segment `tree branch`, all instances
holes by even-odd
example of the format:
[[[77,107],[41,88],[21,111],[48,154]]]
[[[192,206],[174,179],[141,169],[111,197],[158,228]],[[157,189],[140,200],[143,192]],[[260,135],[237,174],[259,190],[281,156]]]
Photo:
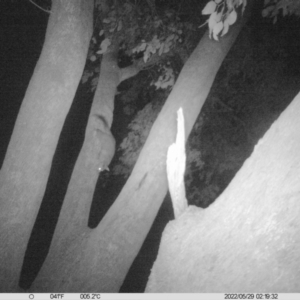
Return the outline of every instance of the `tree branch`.
[[[50,11],[45,9],[40,6],[31,0],[28,1],[43,11],[50,14],[52,12]]]

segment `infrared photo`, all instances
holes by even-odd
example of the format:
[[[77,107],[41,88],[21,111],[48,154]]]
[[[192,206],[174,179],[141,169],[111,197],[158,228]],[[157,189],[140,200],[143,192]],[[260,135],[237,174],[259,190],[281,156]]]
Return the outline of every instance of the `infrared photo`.
[[[297,0],[6,0],[0,0],[0,11],[0,293],[300,293],[300,117],[300,4]]]

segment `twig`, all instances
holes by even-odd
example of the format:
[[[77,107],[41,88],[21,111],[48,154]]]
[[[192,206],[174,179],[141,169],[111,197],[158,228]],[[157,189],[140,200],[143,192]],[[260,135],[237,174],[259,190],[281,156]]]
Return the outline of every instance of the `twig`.
[[[50,14],[52,12],[50,11],[45,9],[40,6],[31,0],[28,1],[30,2],[37,7],[43,11]]]

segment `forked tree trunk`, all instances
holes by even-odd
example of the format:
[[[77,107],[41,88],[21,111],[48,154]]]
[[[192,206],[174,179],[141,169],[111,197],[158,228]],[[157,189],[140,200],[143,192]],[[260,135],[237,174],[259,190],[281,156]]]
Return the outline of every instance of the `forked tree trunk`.
[[[82,292],[118,292],[121,285],[151,226],[167,191],[166,170],[166,155],[168,146],[173,142],[176,132],[176,112],[181,105],[186,119],[186,137],[188,136],[206,98],[208,94],[219,67],[236,38],[241,28],[241,23],[234,26],[229,33],[219,43],[209,39],[206,33],[185,65],[166,103],[154,124],[148,138],[131,175],[116,201],[102,220],[97,228],[93,230],[87,229],[83,231],[75,229],[70,238],[65,240],[64,250],[55,258],[60,260],[61,264],[57,263],[52,266],[51,262],[55,262],[54,257],[43,267],[44,271],[38,275],[38,281],[34,284],[33,291]],[[82,203],[75,201],[71,214],[85,213],[84,218],[87,222],[86,208],[82,209],[85,199]]]
[[[225,191],[210,207],[205,210],[190,206],[180,218],[168,224],[163,234],[158,256],[151,273],[146,291],[159,293],[163,292],[236,293],[275,293],[300,292],[300,177],[299,173],[300,165],[300,121],[299,117],[300,103],[300,93],[275,122],[256,146],[251,156],[244,164]]]
[[[77,281],[72,281],[73,276],[62,271],[76,266],[77,261],[85,259],[85,243],[91,230],[87,225],[94,191],[99,174],[99,169],[101,171],[108,166],[115,152],[115,141],[110,131],[110,128],[113,120],[114,100],[117,88],[121,81],[137,74],[138,70],[135,66],[130,66],[126,68],[120,69],[117,63],[117,54],[115,52],[103,54],[100,69],[100,76],[91,109],[85,133],[85,139],[73,171],[61,211],[59,219],[50,248],[49,254],[36,279],[32,286],[31,290],[36,291],[56,291],[60,290],[69,291],[76,289],[78,285]],[[90,278],[95,276],[89,268],[81,269],[82,285],[85,281],[89,282]],[[65,280],[67,275],[68,280]]]
[[[84,66],[92,30],[93,0],[53,0],[52,8],[48,24],[44,46],[24,98],[7,151],[0,176],[0,265],[0,292],[16,291],[21,267],[25,251],[29,238],[45,189],[53,156],[63,124],[75,94]]]
[[[86,290],[95,288],[107,292],[117,292],[122,284],[125,277],[134,259],[138,253],[163,201],[167,191],[166,166],[166,155],[168,147],[174,140],[176,132],[176,113],[179,107],[183,107],[183,112],[186,119],[186,138],[187,138],[210,90],[218,69],[241,29],[241,23],[232,28],[230,33],[219,42],[214,41],[209,39],[206,33],[184,66],[174,87],[152,128],[130,177],[113,205],[104,217],[97,228],[93,231],[86,250],[90,259],[81,262],[81,266],[88,265],[97,275],[90,280],[90,285],[85,287]],[[93,250],[95,246],[97,251]]]

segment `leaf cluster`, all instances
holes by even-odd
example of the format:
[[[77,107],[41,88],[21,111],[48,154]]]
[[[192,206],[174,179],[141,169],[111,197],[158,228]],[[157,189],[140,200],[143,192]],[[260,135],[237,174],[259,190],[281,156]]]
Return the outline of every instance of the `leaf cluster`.
[[[283,16],[288,16],[293,14],[297,16],[300,16],[300,1],[296,0],[264,0],[264,8],[262,11],[262,16],[265,17],[269,17],[273,18],[273,23],[276,23],[277,21],[278,16],[281,10]]]
[[[224,36],[228,31],[230,26],[236,22],[237,18],[237,8],[242,5],[242,15],[244,11],[248,0],[210,0],[206,5],[202,11],[202,15],[210,15],[208,20],[204,24],[208,23],[209,31],[209,37],[213,36],[214,40],[219,40],[219,35]]]
[[[119,3],[115,6],[111,6],[107,12],[100,11],[99,14],[102,20],[103,28],[100,30],[99,35],[104,35],[105,37],[98,52],[100,55],[109,49],[109,46],[114,47],[121,45],[131,54],[142,52],[144,53],[144,62],[148,61],[151,56],[156,53],[160,55],[167,52],[178,42],[182,41],[181,36],[183,32],[183,23],[181,23],[173,10],[169,9],[165,10],[159,15],[157,14],[153,15],[147,5],[136,5],[130,1],[126,0]]]

